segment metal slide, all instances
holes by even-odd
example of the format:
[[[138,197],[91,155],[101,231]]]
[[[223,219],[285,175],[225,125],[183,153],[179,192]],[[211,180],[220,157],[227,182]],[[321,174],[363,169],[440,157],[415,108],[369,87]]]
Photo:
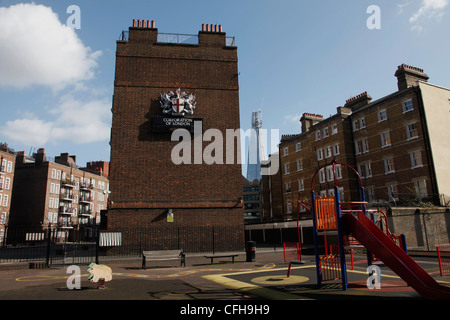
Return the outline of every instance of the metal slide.
[[[352,213],[342,214],[341,221],[344,234],[351,234],[372,253],[376,256],[387,266],[405,281],[409,285],[415,289],[419,294],[428,299],[450,300],[450,288],[439,284],[421,267],[402,249],[379,228],[363,213],[359,211],[357,219]]]

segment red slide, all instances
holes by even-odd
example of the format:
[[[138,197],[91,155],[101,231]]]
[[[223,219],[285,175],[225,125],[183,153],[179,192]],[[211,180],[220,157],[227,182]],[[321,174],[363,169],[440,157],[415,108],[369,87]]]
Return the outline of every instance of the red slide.
[[[450,288],[439,284],[421,267],[402,249],[379,228],[368,218],[360,211],[357,219],[353,214],[347,213],[342,215],[342,226],[344,234],[351,234],[372,253],[380,259],[387,266],[424,297],[428,299],[450,299]]]

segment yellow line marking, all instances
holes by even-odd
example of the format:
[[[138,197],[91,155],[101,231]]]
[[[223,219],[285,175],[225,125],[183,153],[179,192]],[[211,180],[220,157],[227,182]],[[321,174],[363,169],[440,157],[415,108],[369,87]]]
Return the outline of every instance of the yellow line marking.
[[[267,270],[255,270],[215,275],[206,275],[202,277],[206,279],[220,284],[226,287],[253,294],[260,297],[265,298],[272,300],[315,300],[312,299],[279,291],[266,288],[261,286],[232,279],[227,277],[233,275],[249,274],[259,272],[279,271],[280,270],[287,271],[286,267],[282,268],[279,268]],[[308,268],[312,266],[304,266],[300,267],[291,268],[294,269]]]

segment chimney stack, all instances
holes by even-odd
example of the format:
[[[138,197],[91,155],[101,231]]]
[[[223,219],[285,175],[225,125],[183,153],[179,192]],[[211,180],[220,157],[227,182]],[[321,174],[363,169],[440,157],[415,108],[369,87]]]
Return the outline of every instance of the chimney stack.
[[[45,148],[40,148],[35,155],[35,162],[37,163],[41,163],[46,161]]]
[[[353,97],[346,100],[346,104],[344,106],[345,108],[349,108],[353,111],[363,106],[367,105],[371,102],[372,98],[366,91],[354,97]]]
[[[303,114],[300,120],[302,129],[302,133],[309,131],[312,126],[324,120],[322,115],[309,113],[303,113]]]
[[[396,71],[395,76],[397,77],[398,85],[398,91],[403,90],[412,86],[416,86],[418,80],[426,82],[429,78],[428,75],[424,73],[422,69],[403,64],[399,66]]]

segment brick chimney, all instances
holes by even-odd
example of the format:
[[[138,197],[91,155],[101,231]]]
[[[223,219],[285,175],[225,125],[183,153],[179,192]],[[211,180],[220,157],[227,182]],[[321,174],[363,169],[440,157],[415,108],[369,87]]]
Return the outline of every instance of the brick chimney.
[[[303,113],[302,117],[300,119],[301,124],[302,128],[302,133],[306,132],[307,131],[314,125],[324,120],[322,115],[315,114],[309,113]]]
[[[398,83],[398,91],[403,90],[412,86],[416,86],[419,80],[427,82],[429,78],[423,71],[423,69],[418,68],[402,64],[398,68],[395,73]]]
[[[363,106],[367,105],[371,102],[372,98],[366,91],[354,97],[353,97],[346,100],[346,104],[344,106],[345,108],[349,108],[353,111]]]
[[[35,155],[35,162],[37,163],[41,163],[47,161],[46,158],[45,152],[45,148],[40,148]]]

